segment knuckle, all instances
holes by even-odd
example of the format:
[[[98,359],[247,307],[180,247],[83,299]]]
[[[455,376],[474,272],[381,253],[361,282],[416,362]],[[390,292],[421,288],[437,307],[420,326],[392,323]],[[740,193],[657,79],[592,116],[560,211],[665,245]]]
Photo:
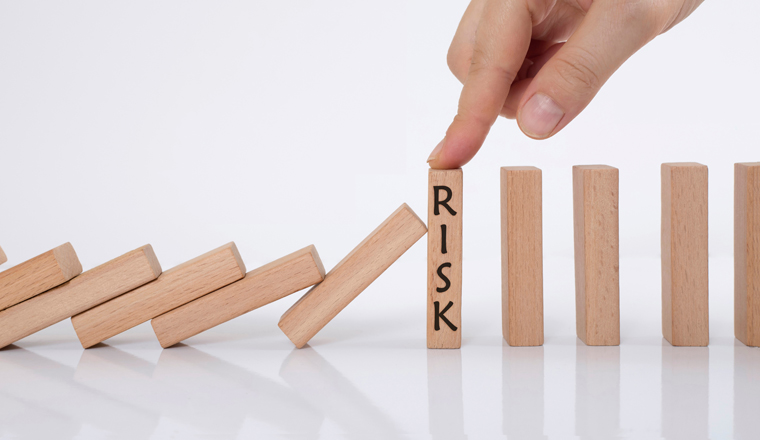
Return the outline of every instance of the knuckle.
[[[588,52],[581,49],[576,49],[570,57],[565,56],[557,57],[555,66],[556,72],[561,82],[559,86],[564,88],[567,92],[577,93],[592,92],[598,89],[602,85],[602,80],[596,72],[594,57]]]
[[[511,84],[517,76],[519,67],[516,69],[512,66],[504,66],[493,62],[481,48],[475,47],[473,53],[469,69],[469,76],[484,76],[495,77],[507,84]]]
[[[454,76],[463,82],[466,76],[470,62],[470,57],[466,55],[462,49],[452,44],[447,54],[447,65]]]

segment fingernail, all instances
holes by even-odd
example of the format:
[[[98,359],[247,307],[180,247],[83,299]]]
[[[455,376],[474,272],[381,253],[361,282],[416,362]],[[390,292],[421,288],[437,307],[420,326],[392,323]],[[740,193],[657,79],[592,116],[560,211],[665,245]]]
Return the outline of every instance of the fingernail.
[[[536,93],[523,107],[518,116],[518,122],[522,130],[531,137],[542,139],[548,137],[558,124],[564,115],[564,113],[552,98],[540,93]]]
[[[444,139],[440,141],[431,153],[427,161],[428,163],[437,159],[439,155],[443,145],[445,138]]]

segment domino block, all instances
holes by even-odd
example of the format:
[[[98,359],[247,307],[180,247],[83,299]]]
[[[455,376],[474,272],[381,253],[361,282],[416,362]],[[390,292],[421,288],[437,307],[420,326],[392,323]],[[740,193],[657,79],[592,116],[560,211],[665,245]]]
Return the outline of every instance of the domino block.
[[[734,234],[735,278],[734,304],[735,314],[735,337],[746,345],[755,347],[760,346],[760,162],[755,163],[735,163],[735,191]]]
[[[543,266],[542,243],[542,177],[541,170],[535,167],[501,167],[501,233],[502,255],[502,309],[503,337],[510,346],[539,346],[543,344]]]
[[[234,243],[227,244],[166,271],[154,281],[72,317],[72,323],[83,347],[88,348],[177,307],[238,280],[245,276],[245,267]]]
[[[0,246],[0,264],[7,262],[7,258],[4,252]]]
[[[428,211],[428,232],[427,321],[427,348],[461,348],[461,304],[462,282],[462,242],[463,174],[461,169],[449,170],[441,170],[429,169]]]
[[[664,163],[661,168],[662,176],[662,268],[663,334],[666,340],[675,346],[707,346],[709,342],[708,311],[708,170],[706,166],[695,163]]]
[[[309,246],[247,273],[243,279],[192,301],[157,317],[152,320],[152,326],[162,347],[166,348],[218,325],[305,288],[321,282],[324,278],[325,271],[315,247]]]
[[[0,312],[0,347],[4,347],[36,332],[107,301],[157,278],[161,272],[161,267],[150,245],[146,245],[87,271],[68,282]]]
[[[573,166],[574,237],[575,244],[576,323],[577,335],[586,345],[616,346],[620,344],[619,275],[618,169],[604,165]]]
[[[278,324],[281,329],[298,348],[302,348],[318,332],[428,231],[426,226],[406,204],[403,204],[330,271],[322,282],[311,289],[283,314]]]
[[[53,249],[5,271],[0,274],[0,310],[10,307],[68,281],[82,272],[82,267],[71,244],[66,243]]]

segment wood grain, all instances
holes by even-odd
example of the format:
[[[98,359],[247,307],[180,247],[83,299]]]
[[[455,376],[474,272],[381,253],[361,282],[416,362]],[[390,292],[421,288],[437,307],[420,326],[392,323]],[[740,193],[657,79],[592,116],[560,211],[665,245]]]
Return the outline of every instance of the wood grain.
[[[661,236],[662,254],[662,289],[663,335],[673,346],[707,346],[709,342],[708,299],[708,170],[706,166],[696,163],[664,163],[662,167],[662,232]]]
[[[154,281],[77,315],[72,317],[72,323],[84,348],[88,348],[131,328],[206,294],[225,286],[242,278],[245,274],[245,267],[234,243],[227,244],[166,271]]]
[[[618,189],[619,173],[617,168],[604,165],[573,166],[573,185],[576,303],[576,325],[577,335],[586,345],[603,346],[614,346],[620,344],[619,276],[619,240]]]
[[[1,247],[0,248],[0,264],[7,262],[7,258],[6,255]]]
[[[324,268],[315,247],[311,245],[249,272],[240,280],[152,319],[152,326],[162,347],[169,347],[211,328],[322,281],[325,274]]]
[[[279,327],[298,348],[302,347],[331,320],[428,231],[426,226],[406,204],[403,204],[342,260],[325,276],[325,280],[311,289],[283,314],[279,322]]]
[[[462,261],[463,174],[461,169],[449,170],[429,169],[428,205],[428,229],[427,304],[427,348],[460,348],[461,344]]]
[[[0,273],[0,310],[7,308],[64,283],[82,272],[82,267],[71,243],[66,243],[51,250]]]
[[[754,347],[760,346],[760,162],[756,163],[735,163],[735,170],[734,248],[735,270],[734,308],[735,312],[735,337],[746,345]]]
[[[501,232],[502,254],[502,311],[503,337],[510,346],[538,346],[543,344],[543,265],[542,242],[542,171],[535,167],[501,167]]]
[[[0,312],[0,347],[6,346],[47,327],[98,305],[155,279],[161,274],[161,267],[150,245],[146,245],[87,271],[68,282]]]

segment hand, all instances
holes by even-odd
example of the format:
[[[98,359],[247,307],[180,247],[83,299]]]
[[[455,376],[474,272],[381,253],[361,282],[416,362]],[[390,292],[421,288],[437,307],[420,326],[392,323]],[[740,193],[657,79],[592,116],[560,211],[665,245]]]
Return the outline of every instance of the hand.
[[[498,115],[517,120],[520,130],[533,139],[545,139],[559,132],[584,109],[611,75],[638,49],[691,14],[703,0],[472,0],[464,14],[448,53],[448,64],[452,72],[464,85],[460,97],[458,111],[443,140],[435,149],[428,160],[432,168],[456,168],[465,164],[477,153]]]

